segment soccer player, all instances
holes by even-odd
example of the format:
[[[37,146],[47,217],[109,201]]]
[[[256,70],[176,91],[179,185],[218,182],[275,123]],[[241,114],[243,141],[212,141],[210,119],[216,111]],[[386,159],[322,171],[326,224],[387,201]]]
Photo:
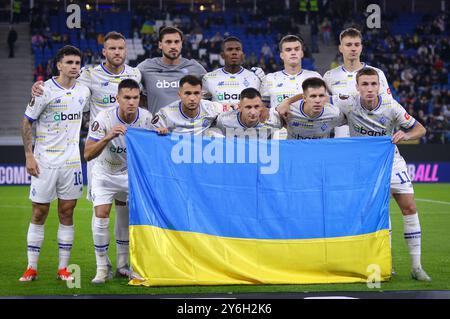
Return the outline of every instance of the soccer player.
[[[92,170],[92,196],[95,212],[95,216],[92,226],[97,268],[96,276],[91,282],[96,284],[103,283],[112,277],[108,256],[109,238],[109,218],[113,199],[117,199],[126,204],[128,192],[128,176],[126,156],[125,134],[128,127],[151,128],[151,114],[146,110],[139,108],[140,88],[138,83],[131,79],[122,80],[118,87],[117,101],[119,106],[114,109],[101,111],[92,123],[84,153],[84,157],[88,161],[98,157]],[[127,273],[136,278],[137,274],[133,273],[126,263],[122,272],[118,266],[117,270],[120,274]]]
[[[182,134],[195,134],[193,135],[203,134],[213,123],[219,114],[228,109],[220,103],[201,99],[202,95],[202,81],[194,75],[187,75],[180,80],[180,85],[178,95],[180,99],[163,108],[152,118],[152,124],[157,128],[166,128],[171,132]]]
[[[182,77],[186,75],[194,75],[201,78],[206,72],[202,65],[192,59],[191,60],[181,57],[183,37],[182,31],[174,27],[166,27],[159,31],[159,48],[162,52],[162,57],[147,59],[139,64],[137,67],[142,73],[142,80],[147,98],[147,105],[148,109],[152,114],[156,114],[161,108],[177,100],[178,94],[179,82]]]
[[[329,138],[331,132],[335,127],[346,123],[346,119],[337,107],[327,102],[329,99],[325,82],[321,78],[313,77],[305,80],[302,84],[302,88],[304,99],[290,105],[290,115],[287,120],[286,124],[287,128],[288,139],[316,139]],[[279,105],[276,110],[281,107]]]
[[[358,71],[366,67],[370,67],[367,64],[360,61],[360,57],[363,49],[362,42],[362,35],[360,31],[354,28],[349,28],[342,31],[340,35],[340,41],[339,50],[343,57],[344,64],[326,72],[323,77],[330,91],[331,95],[343,94],[344,95],[352,95],[357,94],[356,83],[356,75]],[[382,70],[374,67],[371,67],[378,72],[380,83],[380,93],[391,94],[386,77]],[[340,127],[335,128],[335,137],[348,137],[350,136],[348,124]]]
[[[59,261],[57,277],[62,280],[73,280],[71,274],[67,269],[74,237],[73,212],[78,198],[82,197],[82,189],[83,185],[79,147],[79,138],[83,111],[87,105],[90,95],[89,89],[76,81],[81,65],[81,52],[73,46],[65,46],[58,51],[56,58],[59,75],[45,82],[44,94],[39,97],[33,97],[27,107],[22,124],[22,136],[25,149],[27,171],[32,177],[29,197],[32,202],[32,217],[27,236],[28,258],[28,266],[20,281],[31,281],[37,278],[37,268],[40,251],[44,238],[44,225],[49,211],[50,203],[58,197],[58,208],[59,224],[57,237],[59,248]],[[36,122],[35,145],[33,153],[32,149],[32,122]]]
[[[272,108],[277,106],[285,99],[302,92],[302,82],[308,78],[315,77],[321,78],[320,74],[314,71],[302,69],[302,59],[304,55],[303,50],[303,41],[298,37],[294,35],[286,35],[280,40],[279,44],[280,56],[284,64],[284,70],[273,73],[267,74],[261,88],[261,94],[264,102],[269,102]]]
[[[102,52],[105,57],[106,61],[97,66],[85,68],[81,73],[77,80],[89,88],[91,92],[91,96],[89,105],[90,117],[89,123],[92,123],[99,113],[103,110],[109,110],[116,109],[118,106],[116,99],[119,83],[125,79],[132,79],[138,82],[141,82],[141,74],[139,70],[125,64],[126,55],[127,53],[125,37],[120,33],[113,31],[106,34],[104,45]],[[115,234],[117,249],[117,269],[116,274],[124,277],[128,277],[127,266],[129,255],[129,212],[126,203],[116,199],[115,202],[116,213]],[[92,202],[91,193],[91,184],[92,168],[95,162],[95,159],[87,163],[88,188],[87,195],[87,199]],[[40,82],[36,82],[33,86],[32,94],[35,96],[41,95]],[[93,218],[95,215],[95,211],[93,207]]]
[[[336,96],[332,98],[334,102],[346,116],[352,137],[364,136],[392,136],[392,142],[396,145],[399,141],[417,139],[425,135],[426,131],[422,125],[406,112],[404,108],[391,97],[385,94],[379,95],[380,82],[378,72],[372,68],[365,68],[357,72],[356,76],[358,95],[348,97],[344,96]],[[431,281],[431,279],[423,269],[421,263],[421,228],[414,198],[414,190],[407,169],[405,161],[396,147],[391,178],[391,191],[403,215],[404,233],[412,263],[412,278],[421,281]],[[396,131],[399,125],[403,130]]]
[[[238,104],[238,110],[233,110],[219,114],[216,121],[211,130],[211,135],[225,137],[242,137],[247,136],[257,138],[271,139],[273,132],[273,128],[281,126],[279,119],[273,116],[267,119],[265,119],[268,115],[263,113],[267,110],[265,103],[262,102],[261,94],[254,88],[246,88],[240,94],[240,100]]]
[[[322,78],[320,74],[314,71],[302,69],[302,59],[304,55],[303,48],[303,42],[298,36],[292,35],[286,35],[280,40],[279,45],[280,56],[284,64],[284,70],[273,73],[267,74],[261,88],[261,92],[264,102],[269,103],[271,108],[277,107],[284,99],[289,98],[299,93],[302,93],[302,84],[305,79],[312,77]],[[287,135],[285,130],[281,130],[276,138],[285,139]]]
[[[203,76],[203,90],[207,95],[211,96],[211,100],[215,102],[228,103],[235,105],[239,104],[241,90],[251,87],[259,90],[261,85],[261,79],[265,77],[264,72],[261,68],[252,68],[252,72],[242,67],[244,56],[242,41],[236,37],[229,37],[223,40],[221,48],[221,56],[224,60],[224,67],[208,73]]]

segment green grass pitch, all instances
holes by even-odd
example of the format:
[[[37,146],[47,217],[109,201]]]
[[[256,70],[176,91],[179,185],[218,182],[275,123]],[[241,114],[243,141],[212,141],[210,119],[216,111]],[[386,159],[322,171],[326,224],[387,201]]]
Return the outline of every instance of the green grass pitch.
[[[391,216],[393,232],[393,262],[397,275],[388,282],[382,283],[380,289],[370,289],[364,284],[295,285],[268,285],[163,287],[150,288],[127,286],[127,279],[114,279],[104,285],[97,286],[89,283],[95,274],[95,259],[91,231],[91,212],[90,203],[83,199],[79,201],[75,213],[75,240],[70,263],[79,264],[81,271],[81,288],[68,288],[65,282],[56,280],[58,248],[56,237],[58,223],[55,207],[56,201],[52,204],[45,230],[45,238],[39,262],[39,277],[37,281],[24,283],[18,281],[26,267],[26,234],[31,215],[31,204],[28,199],[29,188],[25,186],[0,187],[0,296],[110,294],[164,294],[187,293],[207,293],[286,292],[349,291],[425,290],[450,290],[450,184],[415,184],[415,191],[422,228],[422,263],[427,272],[434,280],[430,283],[417,282],[410,279],[410,261],[403,235],[403,226],[401,214],[394,201],[391,201]],[[110,256],[115,266],[115,243],[111,239]],[[111,222],[111,230],[113,234],[113,212]]]

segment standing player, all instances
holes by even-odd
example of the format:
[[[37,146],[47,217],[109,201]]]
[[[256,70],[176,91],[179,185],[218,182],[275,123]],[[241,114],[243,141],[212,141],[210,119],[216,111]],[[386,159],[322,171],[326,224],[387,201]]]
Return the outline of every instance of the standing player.
[[[143,93],[147,95],[147,105],[148,109],[152,114],[156,114],[161,108],[177,100],[178,94],[179,82],[182,77],[189,74],[201,77],[207,72],[202,65],[193,59],[189,60],[181,56],[183,37],[182,31],[173,27],[164,27],[159,34],[159,48],[162,52],[162,57],[147,59],[139,64],[137,67],[142,73],[142,80],[145,92]]]
[[[302,82],[308,78],[315,77],[321,78],[320,74],[314,71],[302,69],[302,59],[304,55],[303,48],[303,41],[298,37],[294,35],[286,35],[280,40],[279,44],[280,56],[284,64],[284,70],[273,73],[267,74],[261,88],[261,92],[264,102],[269,103],[271,108],[277,107],[282,101],[295,95],[303,92],[302,87]],[[286,130],[280,130],[278,139],[286,139]]]
[[[286,125],[287,129],[288,139],[316,139],[329,138],[331,132],[335,127],[346,123],[346,119],[337,107],[327,102],[328,98],[326,84],[321,78],[307,78],[302,84],[304,99],[289,106],[290,117],[288,116]],[[277,111],[280,107],[279,105],[276,109]]]
[[[28,256],[28,267],[19,281],[31,281],[37,278],[37,267],[40,249],[44,239],[44,225],[49,212],[50,202],[58,197],[58,214],[60,223],[57,237],[59,248],[59,261],[57,277],[63,280],[72,280],[71,274],[67,269],[74,237],[73,214],[77,199],[81,197],[83,184],[79,148],[79,138],[83,111],[87,104],[90,96],[89,89],[76,81],[81,65],[81,52],[73,46],[65,46],[58,51],[56,58],[59,75],[45,82],[45,88],[42,96],[33,98],[27,107],[22,124],[22,137],[25,148],[27,172],[32,176],[30,191],[30,198],[32,202],[32,219],[29,226],[27,238]],[[36,122],[35,146],[33,154],[32,147],[32,122]]]
[[[331,95],[335,95],[339,94],[346,95],[352,95],[357,94],[356,83],[356,75],[358,71],[366,67],[371,67],[360,61],[360,57],[362,52],[362,36],[360,31],[354,28],[348,28],[341,32],[339,50],[343,57],[344,64],[325,73],[323,77],[330,91]],[[372,67],[378,73],[380,82],[380,93],[391,94],[386,77],[383,72],[383,71],[377,68]],[[348,124],[335,129],[335,137],[348,137],[350,136]]]
[[[180,99],[163,108],[156,114],[152,120],[152,124],[157,128],[167,128],[169,131],[181,134],[192,134],[196,135],[203,134],[214,122],[219,114],[226,110],[226,107],[220,103],[201,99],[202,95],[202,81],[198,78],[192,75],[187,75],[180,80],[180,85],[178,95]]]
[[[89,108],[90,114],[90,118],[89,122],[92,123],[98,114],[103,110],[107,110],[116,109],[118,105],[116,99],[119,83],[125,79],[132,79],[140,83],[141,77],[140,71],[136,68],[131,67],[125,64],[126,55],[127,53],[125,37],[120,33],[113,31],[108,33],[105,37],[104,47],[102,52],[105,57],[106,61],[98,66],[85,68],[81,74],[77,81],[87,86],[91,92],[91,96]],[[129,273],[126,266],[128,262],[129,252],[129,212],[125,202],[119,200],[115,200],[116,213],[115,234],[117,249],[117,269],[116,274],[120,276],[128,277]],[[95,159],[87,163],[88,186],[87,197],[89,201],[92,201],[91,194],[91,183],[92,169]],[[40,95],[40,82],[36,82],[33,88],[32,95]],[[93,217],[96,215],[93,207]]]
[[[347,97],[333,97],[334,102],[341,110],[347,118],[351,136],[392,136],[392,142],[396,144],[403,140],[417,139],[425,135],[426,131],[422,125],[407,113],[405,109],[391,97],[385,94],[379,95],[380,82],[378,72],[372,68],[365,68],[357,72],[356,79],[359,95]],[[414,198],[414,190],[407,170],[406,163],[396,147],[391,178],[391,191],[403,215],[404,229],[404,235],[412,261],[412,278],[421,281],[431,281],[431,279],[421,267],[421,229],[417,210]],[[395,131],[398,126],[405,130]]]
[[[96,284],[104,282],[112,277],[107,253],[109,245],[109,217],[113,199],[118,199],[122,202],[126,203],[128,192],[128,178],[126,156],[125,134],[128,127],[150,128],[151,115],[148,111],[139,108],[140,89],[138,83],[131,79],[126,79],[119,83],[117,99],[119,106],[114,109],[101,111],[91,124],[91,128],[84,152],[85,159],[89,161],[97,157],[92,172],[92,196],[95,212],[94,220],[92,225],[97,267],[96,277],[91,281]],[[126,264],[125,271],[129,272],[131,277],[135,276]]]
[[[221,48],[222,49],[221,56],[224,60],[224,67],[208,73],[203,76],[203,90],[206,94],[211,96],[211,100],[215,102],[228,103],[235,105],[239,103],[241,90],[251,87],[259,90],[261,85],[261,80],[259,77],[264,78],[264,71],[259,68],[254,68],[250,71],[242,67],[244,56],[241,40],[236,37],[229,37],[223,40]]]

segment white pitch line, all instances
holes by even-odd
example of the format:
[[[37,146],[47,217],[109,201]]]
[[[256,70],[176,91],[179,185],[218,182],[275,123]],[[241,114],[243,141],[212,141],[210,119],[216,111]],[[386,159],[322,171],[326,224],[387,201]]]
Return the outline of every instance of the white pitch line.
[[[450,202],[440,201],[431,200],[427,199],[416,198],[415,200],[418,201],[427,202],[439,204],[450,205]]]

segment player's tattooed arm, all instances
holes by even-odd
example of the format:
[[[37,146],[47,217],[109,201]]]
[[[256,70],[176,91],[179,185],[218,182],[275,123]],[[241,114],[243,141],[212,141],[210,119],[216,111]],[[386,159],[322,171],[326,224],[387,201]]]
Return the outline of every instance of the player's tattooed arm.
[[[32,147],[32,124],[25,116],[22,121],[22,137],[25,151],[26,161],[26,167],[28,174],[33,176],[38,177],[40,171],[37,162],[34,157]]]

